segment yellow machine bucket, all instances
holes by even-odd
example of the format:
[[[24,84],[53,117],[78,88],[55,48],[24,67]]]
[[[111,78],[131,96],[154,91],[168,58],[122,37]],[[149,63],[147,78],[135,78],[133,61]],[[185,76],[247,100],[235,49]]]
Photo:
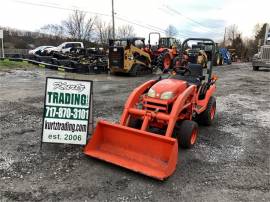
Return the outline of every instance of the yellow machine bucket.
[[[178,155],[178,147],[177,142],[175,139],[132,128],[116,124],[111,124],[105,121],[99,121],[92,137],[86,146],[84,152],[87,155],[100,159],[149,176],[155,178],[162,180],[171,175],[175,171]]]

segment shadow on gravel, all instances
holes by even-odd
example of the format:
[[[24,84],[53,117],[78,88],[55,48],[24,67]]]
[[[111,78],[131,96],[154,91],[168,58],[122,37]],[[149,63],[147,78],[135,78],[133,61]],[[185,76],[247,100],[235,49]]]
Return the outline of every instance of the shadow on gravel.
[[[260,69],[256,71],[260,72],[270,72],[270,71],[269,67],[268,69]]]

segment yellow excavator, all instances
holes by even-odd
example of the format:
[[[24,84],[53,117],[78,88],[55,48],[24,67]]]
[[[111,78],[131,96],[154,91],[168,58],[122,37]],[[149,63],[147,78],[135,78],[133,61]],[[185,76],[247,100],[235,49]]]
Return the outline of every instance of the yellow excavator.
[[[124,73],[133,76],[152,73],[151,59],[150,55],[147,51],[147,49],[145,46],[145,38],[139,37],[132,37],[128,38],[124,38],[112,40],[109,40],[109,67],[111,72],[115,74],[118,73]]]

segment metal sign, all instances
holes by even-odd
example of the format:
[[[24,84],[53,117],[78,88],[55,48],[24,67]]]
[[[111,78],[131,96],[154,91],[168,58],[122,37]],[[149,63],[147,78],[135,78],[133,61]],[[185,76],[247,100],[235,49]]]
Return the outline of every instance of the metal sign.
[[[3,39],[3,30],[0,30],[0,39]]]
[[[87,135],[89,131],[89,120],[90,118],[93,125],[92,112],[92,96],[93,82],[91,81],[76,80],[57,78],[48,77],[46,81],[46,85],[44,107],[43,121],[42,138],[42,142],[51,143],[61,143],[72,144],[85,145],[87,140]]]

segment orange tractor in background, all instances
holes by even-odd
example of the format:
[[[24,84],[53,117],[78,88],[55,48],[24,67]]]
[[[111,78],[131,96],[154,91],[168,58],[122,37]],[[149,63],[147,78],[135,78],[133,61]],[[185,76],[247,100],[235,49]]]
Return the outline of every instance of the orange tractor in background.
[[[149,33],[148,47],[144,50],[150,54],[152,62],[152,65],[159,68],[163,71],[164,69],[168,69],[172,67],[174,63],[174,58],[179,54],[178,45],[179,45],[176,39],[177,38],[169,37],[161,37],[159,32],[151,32],[152,33]],[[151,37],[156,35],[157,37],[158,35],[157,43],[155,44],[151,44]]]
[[[106,121],[99,121],[91,138],[86,145],[84,152],[86,155],[106,161],[160,180],[167,178],[175,171],[178,160],[178,145],[184,148],[192,148],[196,142],[198,134],[198,122],[205,125],[211,125],[214,119],[216,110],[216,101],[213,95],[216,89],[216,77],[212,75],[212,69],[213,61],[210,61],[208,68],[207,75],[204,74],[202,65],[189,63],[187,66],[179,66],[172,69],[170,73],[162,75],[158,79],[148,81],[133,90],[127,100],[119,123],[110,123]],[[210,39],[191,38],[184,41],[182,45],[182,50],[189,41],[210,41],[214,44],[215,43]]]

